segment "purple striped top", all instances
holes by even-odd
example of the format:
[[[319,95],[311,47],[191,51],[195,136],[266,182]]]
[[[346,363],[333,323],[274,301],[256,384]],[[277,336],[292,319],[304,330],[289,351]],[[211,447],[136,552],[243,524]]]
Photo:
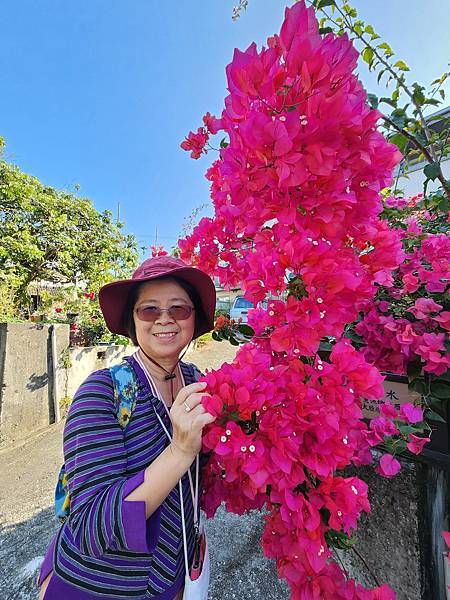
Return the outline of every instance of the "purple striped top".
[[[70,407],[64,431],[64,458],[71,503],[69,518],[63,525],[50,546],[41,569],[40,582],[53,570],[61,580],[94,598],[144,599],[172,600],[184,582],[185,570],[183,554],[180,501],[178,486],[173,489],[159,508],[146,520],[144,501],[126,501],[126,497],[144,481],[144,469],[162,452],[169,442],[156,416],[157,412],[171,433],[171,423],[162,402],[152,394],[146,378],[140,366],[132,356],[128,361],[137,374],[140,386],[135,408],[128,426],[123,431],[117,420],[111,375],[108,369],[93,372],[79,388]],[[191,560],[194,546],[193,509],[188,476],[182,478],[188,541],[188,553]],[[197,380],[194,366],[180,363],[186,385]],[[191,470],[194,477],[195,460]]]

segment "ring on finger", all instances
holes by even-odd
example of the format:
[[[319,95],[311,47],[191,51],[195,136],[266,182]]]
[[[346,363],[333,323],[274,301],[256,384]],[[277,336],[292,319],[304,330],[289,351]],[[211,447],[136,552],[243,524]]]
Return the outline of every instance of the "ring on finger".
[[[186,412],[190,412],[192,409],[186,401],[183,402],[183,403],[185,407]]]

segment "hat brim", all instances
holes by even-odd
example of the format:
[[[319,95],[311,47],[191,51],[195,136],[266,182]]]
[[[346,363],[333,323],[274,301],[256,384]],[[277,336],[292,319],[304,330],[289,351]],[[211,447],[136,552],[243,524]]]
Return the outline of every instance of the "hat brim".
[[[123,319],[129,296],[133,288],[141,283],[158,279],[162,277],[172,277],[181,279],[191,284],[198,293],[205,317],[197,318],[196,327],[193,338],[194,339],[214,329],[214,317],[216,302],[216,292],[214,284],[210,277],[202,271],[193,267],[181,267],[173,269],[169,273],[151,275],[137,279],[120,280],[104,285],[99,292],[99,302],[107,327],[111,332],[129,337],[128,331],[124,328]]]

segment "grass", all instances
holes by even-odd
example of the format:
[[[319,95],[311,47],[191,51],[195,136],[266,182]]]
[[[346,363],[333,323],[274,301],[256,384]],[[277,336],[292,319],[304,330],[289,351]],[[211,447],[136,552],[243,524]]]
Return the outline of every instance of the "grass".
[[[203,346],[207,344],[212,341],[212,336],[211,332],[208,332],[197,338],[196,343],[196,347],[198,348]]]

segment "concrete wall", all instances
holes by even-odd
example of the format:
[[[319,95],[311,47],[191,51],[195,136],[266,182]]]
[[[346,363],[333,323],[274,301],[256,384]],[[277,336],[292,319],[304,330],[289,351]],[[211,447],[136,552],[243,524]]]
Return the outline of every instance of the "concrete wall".
[[[33,324],[1,323],[0,331],[0,444],[22,438],[54,421],[51,381],[51,343],[50,333],[52,325]],[[69,325],[55,325],[57,354],[61,354],[68,345],[69,335]]]
[[[58,407],[65,398],[72,398],[76,390],[89,374],[96,370],[108,367],[121,361],[124,356],[131,354],[135,348],[131,346],[69,347],[69,326],[65,324],[1,323],[0,328],[0,446],[20,440],[58,420]],[[53,361],[51,333],[54,327],[56,342],[56,360]]]
[[[64,391],[63,396],[68,396],[72,398],[80,384],[95,370],[102,369],[121,362],[124,357],[132,354],[136,349],[132,346],[97,346],[93,347],[73,347],[69,349],[68,354],[71,367],[67,368],[67,385],[63,386]],[[63,369],[60,369],[61,374],[61,378],[65,379],[66,375]]]

